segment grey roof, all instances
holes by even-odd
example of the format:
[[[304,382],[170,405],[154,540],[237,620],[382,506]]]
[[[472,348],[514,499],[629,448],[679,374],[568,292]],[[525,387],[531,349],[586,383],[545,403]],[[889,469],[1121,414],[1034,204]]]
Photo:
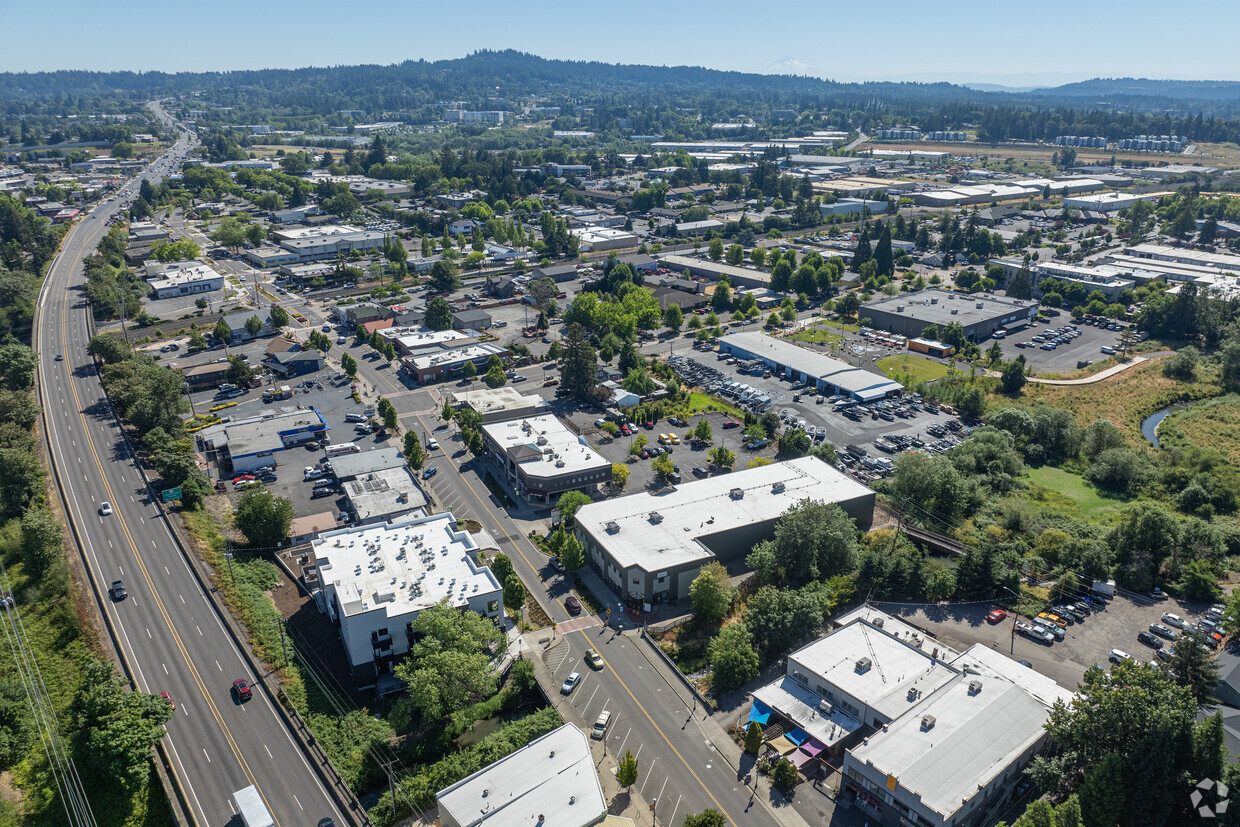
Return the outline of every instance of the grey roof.
[[[484,310],[478,309],[469,309],[460,311],[453,312],[453,318],[457,323],[464,324],[475,321],[491,321],[491,314]]]
[[[244,329],[245,325],[249,318],[256,316],[265,323],[269,316],[270,311],[264,312],[261,310],[248,310],[246,311],[238,312],[225,315],[223,319],[231,330],[237,330]]]
[[[944,290],[928,289],[907,294],[884,298],[871,302],[863,307],[862,315],[875,310],[893,314],[899,313],[926,323],[943,325],[957,322],[965,326],[1009,316],[1028,316],[1030,310],[1036,310],[1037,302],[1003,298],[979,293],[967,294]]]
[[[337,478],[343,481],[363,474],[375,472],[405,465],[405,459],[398,448],[382,448],[337,456],[331,460],[333,470]]]
[[[803,348],[786,340],[778,339],[755,330],[726,335],[722,340],[722,344],[747,352],[758,358],[769,359],[810,376],[820,379],[846,391],[869,398],[876,398],[902,389],[901,385],[885,376],[856,367],[827,355]]]

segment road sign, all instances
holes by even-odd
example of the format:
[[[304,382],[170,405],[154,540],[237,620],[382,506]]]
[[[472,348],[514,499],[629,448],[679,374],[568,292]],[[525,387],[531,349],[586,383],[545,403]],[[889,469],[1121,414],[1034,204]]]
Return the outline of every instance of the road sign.
[[[182,494],[182,490],[179,486],[174,488],[166,489],[161,492],[161,497],[163,502],[169,502],[181,499]]]

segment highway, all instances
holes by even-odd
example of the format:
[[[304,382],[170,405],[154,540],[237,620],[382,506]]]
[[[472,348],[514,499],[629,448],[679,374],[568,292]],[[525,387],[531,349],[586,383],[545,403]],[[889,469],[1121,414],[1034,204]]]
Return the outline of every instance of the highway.
[[[328,817],[337,825],[350,824],[286,727],[268,695],[256,687],[251,702],[239,704],[230,689],[235,678],[256,679],[180,549],[135,464],[133,454],[104,395],[86,346],[89,338],[81,261],[92,253],[108,228],[106,217],[125,207],[123,195],[98,206],[70,231],[45,280],[37,309],[35,348],[40,352],[39,391],[51,460],[60,476],[67,516],[77,528],[87,566],[136,688],[151,693],[169,692],[177,707],[168,725],[165,746],[194,824],[227,825],[236,815],[230,794],[248,785],[256,785],[279,826],[316,825]],[[143,177],[159,181],[168,155],[127,184],[133,198]],[[122,602],[111,601],[106,594],[110,582],[122,579],[130,595]],[[183,135],[170,153],[183,151],[191,145],[191,136]],[[104,517],[99,505],[109,501],[115,513]]]

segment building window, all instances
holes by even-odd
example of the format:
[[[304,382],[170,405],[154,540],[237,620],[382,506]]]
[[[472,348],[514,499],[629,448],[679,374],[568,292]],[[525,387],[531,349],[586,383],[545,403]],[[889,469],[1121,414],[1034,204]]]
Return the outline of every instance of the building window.
[[[499,602],[496,600],[490,600],[487,605],[487,609],[489,613],[493,613],[499,611]]]

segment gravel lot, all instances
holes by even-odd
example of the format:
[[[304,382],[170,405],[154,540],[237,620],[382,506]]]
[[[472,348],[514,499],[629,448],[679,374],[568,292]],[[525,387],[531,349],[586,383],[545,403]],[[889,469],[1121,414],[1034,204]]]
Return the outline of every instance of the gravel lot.
[[[986,614],[996,606],[988,603],[939,605],[877,604],[883,610],[897,614],[948,645],[962,650],[976,643],[983,643],[1016,659],[1029,661],[1036,670],[1052,678],[1064,687],[1074,688],[1089,667],[1096,664],[1107,668],[1110,650],[1114,648],[1127,652],[1139,661],[1149,661],[1155,657],[1153,649],[1137,640],[1137,634],[1159,620],[1163,612],[1172,612],[1193,623],[1208,606],[1171,599],[1156,601],[1129,593],[1122,593],[1107,603],[1106,608],[1067,628],[1064,640],[1048,644],[1039,643],[1022,635],[1013,635],[1013,618],[1010,612],[1004,622],[993,625],[985,620]]]

